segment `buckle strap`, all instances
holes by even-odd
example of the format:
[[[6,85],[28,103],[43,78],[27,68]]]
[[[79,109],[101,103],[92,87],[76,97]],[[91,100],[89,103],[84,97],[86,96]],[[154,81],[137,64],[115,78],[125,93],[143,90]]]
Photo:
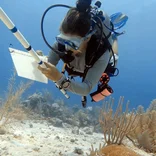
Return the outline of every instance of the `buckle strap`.
[[[82,105],[85,109],[86,108],[87,102],[87,97],[86,96],[82,96],[81,103],[82,101]]]
[[[91,68],[92,66],[93,65],[89,65],[85,64],[85,68]]]

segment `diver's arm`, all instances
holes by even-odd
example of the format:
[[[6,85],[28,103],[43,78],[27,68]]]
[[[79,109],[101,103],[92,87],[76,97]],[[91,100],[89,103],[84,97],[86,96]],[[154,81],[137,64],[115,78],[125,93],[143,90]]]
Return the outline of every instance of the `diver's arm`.
[[[112,45],[112,49],[114,53],[115,57],[115,67],[117,64],[119,55],[118,57],[118,40],[116,36],[113,36]],[[113,62],[112,52],[111,55],[111,62]]]
[[[48,58],[48,62],[56,66],[58,63],[60,59],[59,55],[55,52],[52,50],[49,52]],[[53,47],[54,49],[58,49],[58,47],[57,43],[54,43]]]
[[[94,65],[93,67],[88,70],[90,71],[88,71],[85,79],[84,82],[77,82],[73,80],[71,80],[71,82],[69,86],[66,90],[79,95],[84,96],[88,95],[98,82],[102,74],[106,68],[108,64],[110,58],[110,54],[108,50],[107,52],[104,53]],[[61,86],[61,83],[65,77],[61,79],[61,80],[57,82],[59,86],[60,84]]]

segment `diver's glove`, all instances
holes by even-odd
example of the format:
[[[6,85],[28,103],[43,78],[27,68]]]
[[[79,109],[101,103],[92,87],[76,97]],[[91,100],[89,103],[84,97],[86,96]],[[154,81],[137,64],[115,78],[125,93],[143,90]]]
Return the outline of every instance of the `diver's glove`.
[[[43,52],[40,50],[36,50],[36,53],[40,56],[44,56]]]
[[[40,50],[36,50],[37,55],[39,55],[40,59],[45,62],[48,62],[48,56],[44,55],[42,51]]]

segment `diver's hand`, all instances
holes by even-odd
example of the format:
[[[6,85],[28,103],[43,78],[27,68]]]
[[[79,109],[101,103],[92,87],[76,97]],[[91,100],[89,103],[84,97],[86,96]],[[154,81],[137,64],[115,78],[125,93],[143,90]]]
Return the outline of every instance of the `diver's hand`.
[[[40,56],[44,56],[43,52],[40,50],[36,50],[36,53]]]
[[[56,82],[61,79],[61,78],[63,75],[63,74],[59,72],[57,68],[55,66],[48,62],[44,62],[44,63],[46,67],[47,68],[41,67],[39,64],[38,68],[47,78],[55,82]]]

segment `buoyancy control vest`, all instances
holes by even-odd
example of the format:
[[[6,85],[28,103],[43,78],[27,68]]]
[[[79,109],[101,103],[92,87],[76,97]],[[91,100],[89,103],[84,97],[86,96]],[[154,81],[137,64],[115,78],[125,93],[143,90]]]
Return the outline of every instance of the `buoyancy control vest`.
[[[109,45],[106,40],[106,39],[103,38],[103,39],[97,51],[97,47],[99,43],[99,37],[96,35],[92,35],[92,36],[89,42],[88,43],[85,56],[85,69],[83,73],[75,71],[74,69],[75,68],[71,66],[70,63],[71,59],[70,61],[71,56],[69,55],[72,55],[72,52],[68,51],[67,54],[68,55],[60,56],[60,57],[62,60],[66,65],[65,64],[65,69],[67,72],[69,76],[79,76],[83,78],[84,80],[87,73],[87,70],[92,67],[97,60],[108,50],[110,51],[110,49]],[[62,45],[58,43],[58,50],[63,52],[64,50],[65,52],[65,46]],[[107,37],[109,38],[111,36],[111,32]]]
[[[82,82],[83,82],[87,73],[89,69],[93,67],[94,63],[108,50],[111,51],[110,43],[109,45],[108,42],[109,37],[111,37],[111,33],[110,32],[107,36],[107,38],[103,38],[97,51],[97,48],[99,44],[99,40],[100,40],[99,36],[94,34],[88,43],[85,56],[85,69],[83,73],[75,71],[74,69],[75,68],[70,66],[70,63],[72,56],[69,56],[73,53],[69,51],[69,55],[68,53],[65,55],[60,57],[65,64],[64,69],[62,72],[63,74],[66,70],[68,74],[68,75],[72,77],[75,76],[79,76],[82,78]],[[101,100],[105,97],[111,95],[109,94],[113,93],[113,89],[106,83],[108,83],[110,79],[109,75],[114,75],[114,74],[116,70],[112,65],[108,63],[108,65],[106,69],[104,69],[103,73],[99,81],[101,84],[98,83],[97,90],[97,91],[90,94],[92,101],[97,102]],[[82,96],[82,106],[86,108],[86,104],[87,100],[86,96]],[[58,43],[58,50],[64,52],[66,47]]]

